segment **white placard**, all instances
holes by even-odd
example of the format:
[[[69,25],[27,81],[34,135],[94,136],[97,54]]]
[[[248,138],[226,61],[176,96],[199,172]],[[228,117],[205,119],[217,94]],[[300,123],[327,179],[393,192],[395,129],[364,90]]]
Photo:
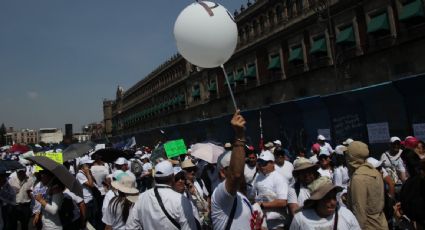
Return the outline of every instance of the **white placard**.
[[[413,128],[414,134],[415,137],[421,140],[425,140],[425,123],[420,123],[416,124],[413,124]]]
[[[331,140],[331,134],[330,129],[318,129],[317,132],[318,135],[323,135],[328,141]]]
[[[375,123],[367,124],[368,135],[369,139],[369,143],[388,143],[390,138],[388,122],[383,122],[381,123]]]

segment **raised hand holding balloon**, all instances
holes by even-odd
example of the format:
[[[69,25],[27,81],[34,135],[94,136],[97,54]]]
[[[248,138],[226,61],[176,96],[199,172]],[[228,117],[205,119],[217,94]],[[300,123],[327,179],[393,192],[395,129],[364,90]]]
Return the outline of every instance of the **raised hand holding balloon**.
[[[179,53],[188,61],[194,65],[204,68],[210,68],[221,67],[223,71],[235,109],[237,110],[236,102],[229,82],[228,77],[223,65],[226,61],[230,59],[236,48],[238,36],[237,26],[233,17],[224,7],[216,3],[208,1],[196,1],[184,9],[179,15],[175,23],[174,30],[174,34]]]

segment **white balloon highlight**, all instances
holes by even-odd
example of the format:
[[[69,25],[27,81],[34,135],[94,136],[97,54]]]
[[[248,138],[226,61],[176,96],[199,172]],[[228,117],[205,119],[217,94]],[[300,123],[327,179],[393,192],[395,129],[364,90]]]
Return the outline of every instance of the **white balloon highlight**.
[[[222,65],[231,57],[235,50],[237,44],[238,34],[237,26],[231,14],[222,6],[216,3],[207,1],[203,1],[204,5],[212,11],[213,15],[211,16],[206,8],[198,2],[193,3],[185,8],[179,15],[175,23],[174,30],[174,34],[179,53],[188,61],[194,65],[205,68],[214,68]]]

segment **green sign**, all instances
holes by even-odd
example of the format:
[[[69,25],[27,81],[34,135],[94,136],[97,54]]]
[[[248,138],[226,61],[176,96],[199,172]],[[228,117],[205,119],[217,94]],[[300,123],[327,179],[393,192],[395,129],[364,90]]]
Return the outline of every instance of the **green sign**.
[[[183,139],[179,139],[179,140],[168,141],[168,142],[164,144],[164,147],[167,157],[170,158],[184,154],[188,153],[187,152],[186,146]]]

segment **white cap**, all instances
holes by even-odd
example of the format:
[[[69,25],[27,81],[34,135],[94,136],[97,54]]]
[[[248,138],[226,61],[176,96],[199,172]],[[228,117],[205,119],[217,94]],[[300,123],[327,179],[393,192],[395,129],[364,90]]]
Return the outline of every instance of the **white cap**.
[[[394,136],[390,138],[390,143],[393,143],[397,141],[401,142],[401,139],[399,137],[395,136]]]
[[[275,144],[278,145],[282,145],[280,140],[276,140],[272,142]]]
[[[335,147],[335,153],[339,155],[344,155],[344,153],[347,149],[347,147],[343,145],[339,145]]]
[[[232,144],[230,143],[225,143],[224,147],[227,148],[231,148],[232,146]]]
[[[272,142],[268,142],[263,146],[267,148],[272,148],[274,146]]]
[[[140,159],[142,160],[145,159],[149,159],[149,158],[148,154],[144,154]]]
[[[174,174],[174,169],[171,162],[167,160],[163,160],[165,161],[162,161],[155,166],[155,177],[166,177]]]
[[[261,152],[261,155],[260,153],[259,159],[266,161],[275,161],[275,157],[274,156],[270,151],[266,150],[266,151]]]
[[[143,152],[139,150],[135,152],[135,155],[139,156],[143,154]]]
[[[347,145],[351,144],[354,140],[351,138],[347,138],[343,143],[343,145]]]
[[[91,164],[95,161],[92,160],[88,157],[84,157],[80,159],[82,160],[79,161],[79,165],[87,164]]]
[[[123,157],[121,157],[117,159],[114,163],[117,165],[122,165],[127,164],[127,160]]]
[[[323,135],[319,134],[317,137],[317,140],[325,141],[326,139]]]
[[[366,161],[367,161],[367,163],[371,164],[374,168],[378,168],[382,163],[383,162],[379,161],[372,157],[368,157]]]
[[[217,161],[217,165],[218,169],[221,169],[229,166],[230,164],[231,155],[231,151],[227,151],[223,153],[218,157]]]
[[[321,155],[330,156],[330,153],[326,148],[322,147],[321,146],[320,151],[318,155],[319,157]]]

